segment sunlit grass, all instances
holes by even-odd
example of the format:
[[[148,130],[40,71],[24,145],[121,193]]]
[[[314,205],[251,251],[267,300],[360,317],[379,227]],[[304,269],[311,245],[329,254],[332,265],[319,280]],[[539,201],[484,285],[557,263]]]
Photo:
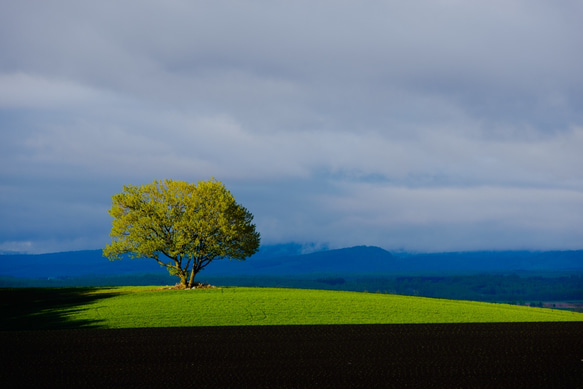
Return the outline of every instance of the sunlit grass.
[[[227,288],[188,290],[157,290],[153,287],[121,287],[92,291],[88,293],[108,293],[110,297],[94,300],[80,309],[66,313],[68,320],[99,323],[101,327],[112,328],[206,326],[281,325],[321,324],[366,324],[421,323],[535,322],[554,321],[583,321],[583,314],[555,310],[498,304],[370,293],[277,288]]]

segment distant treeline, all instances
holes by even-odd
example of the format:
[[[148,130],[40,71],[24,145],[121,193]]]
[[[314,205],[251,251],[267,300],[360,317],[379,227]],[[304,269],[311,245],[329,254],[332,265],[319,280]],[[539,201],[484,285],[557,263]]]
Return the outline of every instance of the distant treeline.
[[[583,301],[583,273],[578,272],[566,275],[542,276],[527,276],[496,274],[442,276],[334,276],[311,278],[261,277],[209,277],[208,281],[220,285],[310,288],[396,294],[451,299],[518,304],[529,304],[540,306],[542,302],[559,301]]]
[[[127,274],[113,275],[91,276],[68,276],[58,277],[29,279],[6,276],[0,276],[0,288],[4,288],[55,287],[96,287],[119,286],[174,285],[178,279],[174,276],[171,276],[166,273],[143,273],[141,274]]]
[[[211,283],[218,286],[245,286],[302,288],[371,292],[477,301],[540,305],[541,302],[558,301],[583,301],[583,272],[547,275],[485,274],[445,276],[388,276],[328,275],[295,277],[253,276],[213,276],[201,277],[201,281]],[[175,285],[176,277],[158,273],[156,274],[131,274],[108,276],[82,277],[65,277],[50,279],[25,279],[9,277],[0,277],[0,287],[58,287],[81,286],[156,285]]]
[[[396,294],[455,299],[491,302],[562,301],[577,300],[583,300],[583,274],[573,274],[569,276],[551,277],[536,276],[526,277],[521,277],[517,275],[499,275],[485,274],[477,275],[434,277],[425,277],[369,278],[356,279],[352,281],[361,288],[365,288],[369,291],[379,291]]]

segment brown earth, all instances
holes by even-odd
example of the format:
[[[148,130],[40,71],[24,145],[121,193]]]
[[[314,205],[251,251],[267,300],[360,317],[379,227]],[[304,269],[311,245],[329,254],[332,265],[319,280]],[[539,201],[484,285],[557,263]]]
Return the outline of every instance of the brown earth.
[[[474,324],[287,326],[211,327],[131,329],[86,329],[0,332],[1,351],[0,380],[3,388],[92,388],[191,388],[302,388],[306,387],[363,388],[385,387],[410,388],[583,388],[583,322],[571,323],[520,323]]]

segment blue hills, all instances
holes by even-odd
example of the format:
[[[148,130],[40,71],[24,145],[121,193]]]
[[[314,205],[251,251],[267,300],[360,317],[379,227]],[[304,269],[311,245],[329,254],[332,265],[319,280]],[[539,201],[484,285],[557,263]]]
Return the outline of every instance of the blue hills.
[[[334,275],[357,274],[462,274],[485,272],[544,272],[583,271],[583,250],[571,251],[489,251],[422,254],[400,253],[393,254],[381,248],[372,246],[360,246],[331,250],[324,250],[303,254],[301,245],[291,243],[282,245],[263,246],[257,254],[245,261],[230,261],[226,259],[212,262],[200,276],[290,276],[314,274],[330,274]],[[35,255],[22,254],[18,255],[0,255],[0,276],[4,276],[29,279],[98,276],[145,273],[168,273],[152,259],[135,259],[125,258],[119,261],[110,261],[102,256],[101,250],[89,250]]]

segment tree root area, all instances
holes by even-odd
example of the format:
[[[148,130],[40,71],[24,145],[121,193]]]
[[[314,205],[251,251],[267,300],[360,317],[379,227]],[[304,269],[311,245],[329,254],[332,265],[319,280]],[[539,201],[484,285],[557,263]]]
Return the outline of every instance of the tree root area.
[[[6,388],[75,387],[131,388],[137,387],[172,388],[178,387],[297,388],[309,387],[348,388],[394,387],[399,388],[583,388],[583,322],[568,323],[431,324],[407,325],[357,325],[206,327],[131,329],[88,329],[0,332],[2,364],[0,378]]]

